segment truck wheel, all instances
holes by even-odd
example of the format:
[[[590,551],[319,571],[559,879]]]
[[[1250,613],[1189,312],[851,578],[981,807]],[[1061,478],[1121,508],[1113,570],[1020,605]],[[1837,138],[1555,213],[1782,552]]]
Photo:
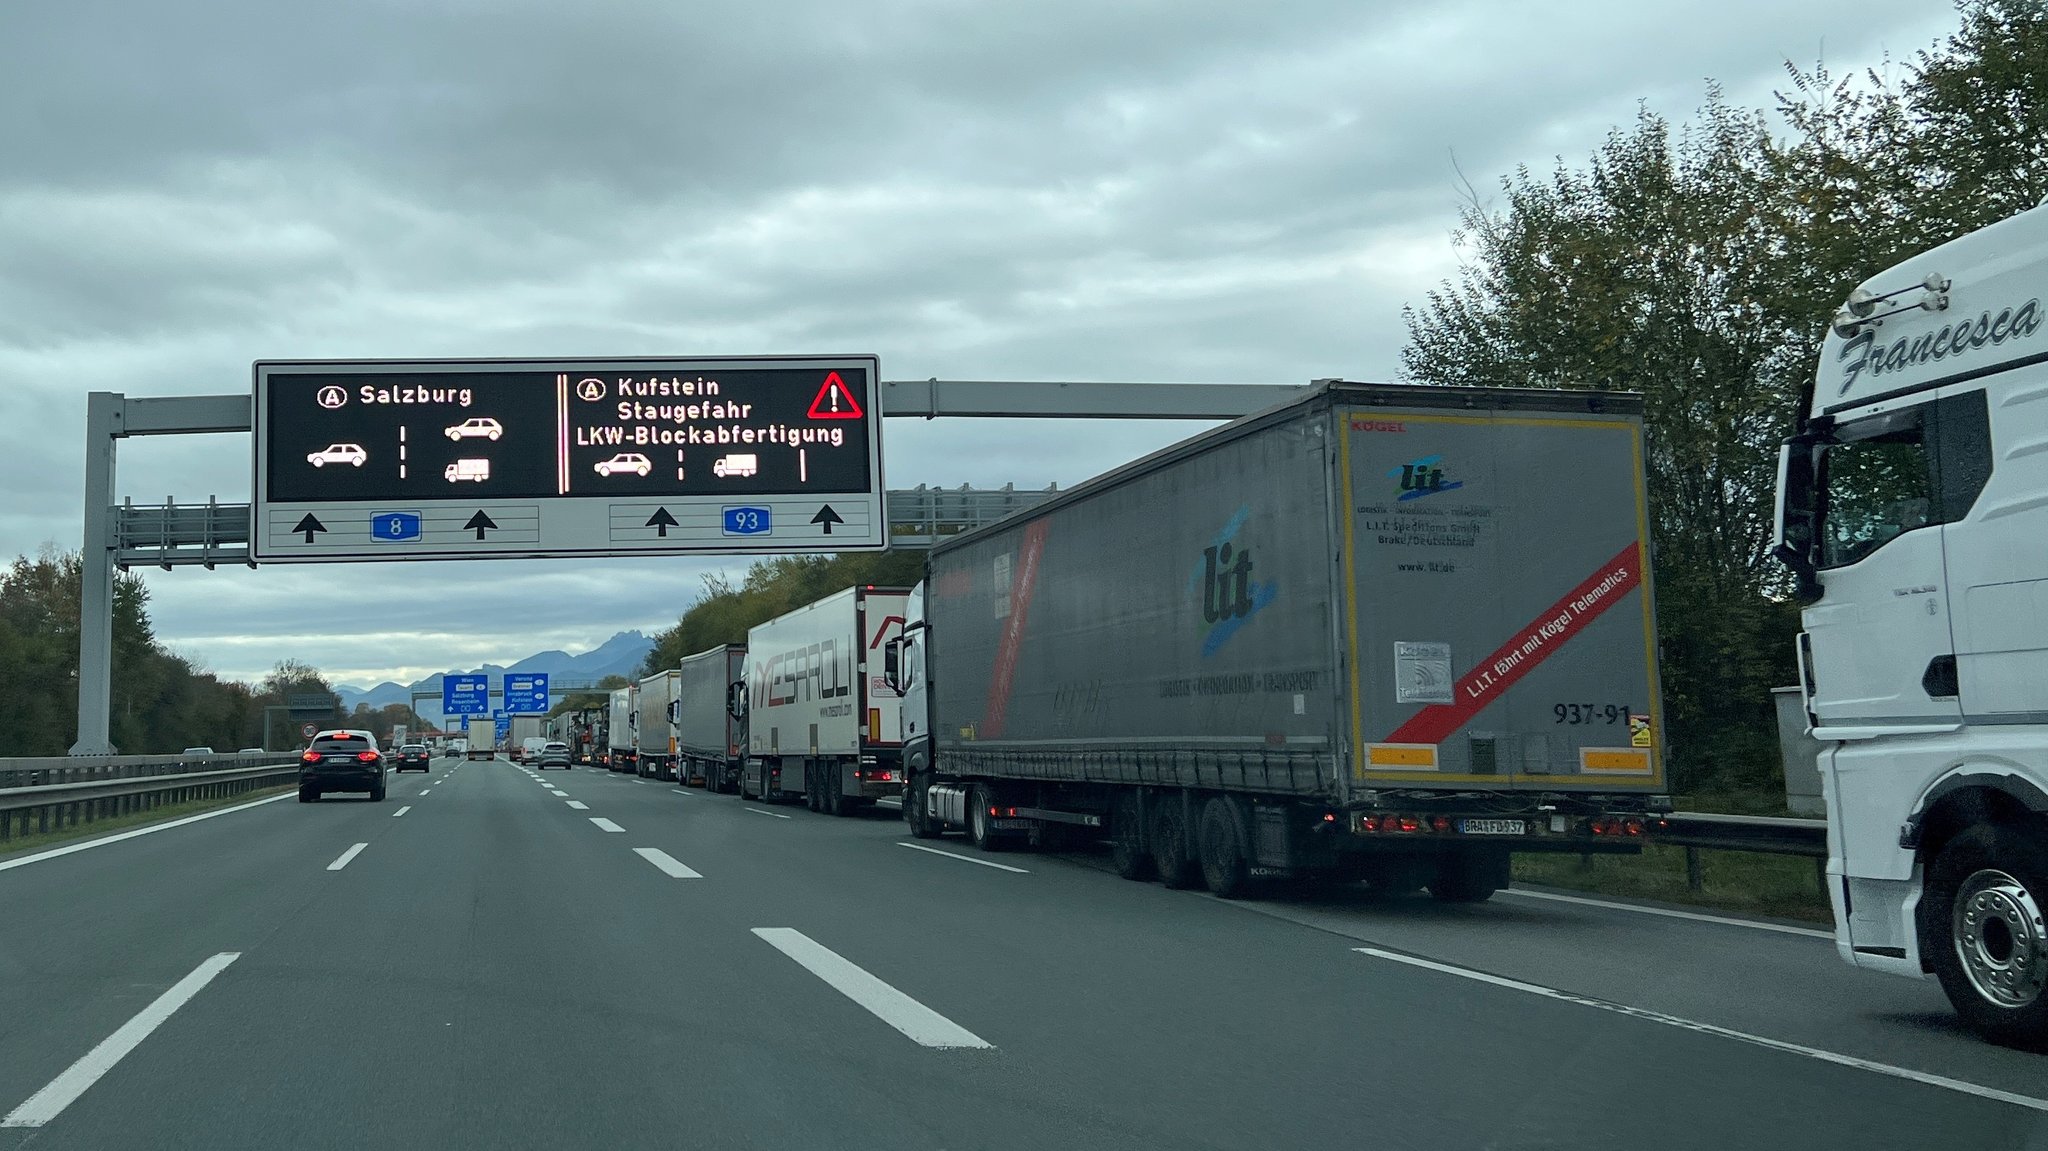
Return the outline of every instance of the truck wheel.
[[[1179,796],[1162,795],[1153,811],[1148,836],[1152,861],[1161,881],[1169,888],[1182,889],[1193,887],[1201,881],[1199,866],[1190,853],[1186,823],[1182,815]]]
[[[1001,852],[1008,846],[1004,838],[992,828],[989,810],[992,800],[987,789],[977,784],[970,792],[969,801],[972,806],[968,814],[969,834],[970,841],[978,848],[987,852]]]
[[[1506,882],[1507,858],[1504,852],[1473,851],[1442,857],[1428,886],[1431,896],[1441,903],[1477,903],[1485,901]]]
[[[1975,826],[1952,840],[1936,858],[1929,881],[1926,906],[1932,926],[1927,958],[1956,1011],[1973,1030],[1994,1043],[2030,1050],[2048,1050],[2048,878],[2048,846],[2026,829],[2004,823]]]
[[[1114,870],[1122,878],[1133,880],[1147,880],[1153,876],[1152,861],[1147,851],[1139,798],[1135,792],[1126,792],[1117,799],[1111,815],[1111,858]]]
[[[942,824],[927,814],[929,802],[929,781],[920,777],[912,786],[904,804],[904,816],[913,837],[921,839],[935,839],[941,837],[943,829]]]
[[[1219,795],[1210,799],[1202,810],[1197,837],[1201,872],[1208,889],[1219,897],[1233,899],[1245,896],[1251,886],[1250,869],[1235,802]]]

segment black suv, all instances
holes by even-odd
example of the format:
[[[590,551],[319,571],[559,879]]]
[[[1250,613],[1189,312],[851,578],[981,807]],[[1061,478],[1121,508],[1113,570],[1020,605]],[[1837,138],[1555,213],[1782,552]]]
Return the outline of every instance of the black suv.
[[[298,797],[301,803],[315,802],[326,791],[366,791],[374,803],[386,798],[386,763],[371,733],[359,730],[330,730],[318,733],[301,757]]]
[[[415,769],[425,772],[430,771],[431,753],[425,745],[409,744],[397,748],[395,770],[402,771]]]

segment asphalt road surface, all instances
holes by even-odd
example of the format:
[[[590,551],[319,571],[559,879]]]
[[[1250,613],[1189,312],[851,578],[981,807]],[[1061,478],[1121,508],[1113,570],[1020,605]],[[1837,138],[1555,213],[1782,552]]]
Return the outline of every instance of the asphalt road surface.
[[[387,801],[265,802],[46,859],[0,856],[0,1148],[1176,1148],[2048,1148],[2048,1060],[1984,1045],[1957,1029],[1935,987],[1855,972],[1815,933],[1507,892],[1476,908],[1350,893],[1238,903],[1116,879],[1097,857],[980,853],[956,838],[911,844],[892,809],[844,820],[592,770],[533,772],[508,763],[436,764],[432,774],[396,777]]]

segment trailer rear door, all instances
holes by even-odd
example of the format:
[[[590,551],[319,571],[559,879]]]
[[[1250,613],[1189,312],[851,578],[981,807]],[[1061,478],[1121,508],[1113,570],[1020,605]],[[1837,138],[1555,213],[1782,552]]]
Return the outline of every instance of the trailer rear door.
[[[1640,422],[1632,417],[1514,410],[1465,412],[1339,408],[1345,614],[1347,622],[1353,786],[1480,785],[1499,790],[1654,790],[1663,788],[1662,735],[1647,557]]]

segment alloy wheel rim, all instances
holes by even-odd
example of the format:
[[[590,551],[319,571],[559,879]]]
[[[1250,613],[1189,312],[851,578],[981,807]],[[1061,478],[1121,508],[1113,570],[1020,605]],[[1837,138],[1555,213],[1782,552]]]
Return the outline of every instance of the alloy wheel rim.
[[[2038,901],[2022,882],[2002,870],[1987,868],[1970,875],[1958,892],[1953,909],[1953,940],[1964,974],[1978,995],[1988,1002],[2004,1009],[2021,1009],[2034,1003],[2048,985],[2048,926]]]

